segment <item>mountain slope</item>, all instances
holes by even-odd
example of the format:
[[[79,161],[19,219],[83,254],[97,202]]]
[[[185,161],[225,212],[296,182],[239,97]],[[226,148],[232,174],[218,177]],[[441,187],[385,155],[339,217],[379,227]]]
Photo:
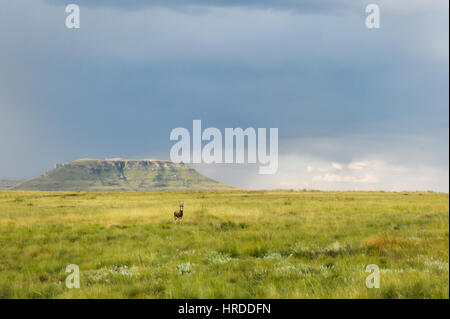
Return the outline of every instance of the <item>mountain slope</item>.
[[[6,179],[4,180],[0,180],[0,190],[4,189],[8,189],[19,184],[23,182],[24,180]]]
[[[162,160],[141,160],[107,159],[103,160],[89,159],[83,159],[61,164],[56,164],[54,169],[37,178],[26,181],[11,188],[15,190],[36,190],[59,191],[146,191],[179,190],[221,190],[232,189],[232,187],[219,183],[200,174],[193,169],[185,165]]]

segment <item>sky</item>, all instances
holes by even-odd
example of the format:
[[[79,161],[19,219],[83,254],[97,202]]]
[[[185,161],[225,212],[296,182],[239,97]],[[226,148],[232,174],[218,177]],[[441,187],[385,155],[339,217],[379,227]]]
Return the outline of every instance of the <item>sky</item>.
[[[67,29],[65,25],[67,1],[54,0],[6,0],[0,6],[0,178],[33,178],[52,168],[54,164],[82,158],[153,158],[168,159],[173,142],[169,138],[171,130],[177,127],[192,129],[192,120],[200,119],[204,128],[215,127],[223,132],[225,128],[279,128],[279,166],[276,175],[258,175],[258,164],[194,164],[194,168],[209,177],[234,186],[253,189],[392,190],[428,190],[449,192],[449,86],[448,0],[371,1],[380,7],[380,29],[366,29],[366,1],[292,0],[214,0],[133,0],[73,0],[80,8],[81,29]]]

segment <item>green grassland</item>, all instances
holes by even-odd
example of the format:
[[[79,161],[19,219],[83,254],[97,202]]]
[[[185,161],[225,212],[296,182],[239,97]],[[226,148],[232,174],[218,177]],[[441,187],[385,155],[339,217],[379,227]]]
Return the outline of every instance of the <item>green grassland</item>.
[[[166,192],[139,193],[133,192],[58,192],[0,191],[0,298],[449,298],[449,194],[425,193],[278,191]],[[377,264],[381,270],[380,289],[367,289],[365,283],[367,274],[364,268],[370,264]],[[65,285],[67,264],[79,265],[81,273],[81,288],[68,289]],[[185,204],[185,215],[181,224],[173,224],[173,213],[181,200]]]

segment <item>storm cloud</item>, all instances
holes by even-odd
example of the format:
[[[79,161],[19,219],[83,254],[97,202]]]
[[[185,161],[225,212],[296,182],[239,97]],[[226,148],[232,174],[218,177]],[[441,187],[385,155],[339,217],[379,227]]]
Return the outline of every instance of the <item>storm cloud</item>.
[[[2,43],[0,54],[0,178],[26,178],[38,175],[58,162],[84,157],[168,157],[171,144],[169,132],[179,126],[191,128],[193,119],[201,119],[206,127],[278,127],[280,140],[280,163],[278,175],[260,177],[251,166],[203,166],[197,168],[211,177],[237,186],[255,188],[388,189],[428,189],[448,191],[448,2],[380,1],[381,28],[373,31],[365,28],[365,6],[359,1],[245,1],[129,1],[77,1],[81,9],[81,29],[69,30],[64,26],[66,2],[48,0],[44,1],[9,1],[2,4],[0,15],[0,36]],[[355,163],[371,163],[359,170],[351,170]],[[337,170],[331,163],[338,163],[343,169]]]

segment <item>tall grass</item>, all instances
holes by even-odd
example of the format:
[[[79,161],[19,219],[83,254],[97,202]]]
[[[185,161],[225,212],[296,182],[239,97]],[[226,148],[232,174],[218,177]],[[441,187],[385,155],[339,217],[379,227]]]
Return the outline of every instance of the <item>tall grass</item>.
[[[108,192],[35,192],[1,191],[0,199],[0,298],[449,298],[449,194],[428,193],[265,191],[132,193]],[[67,264],[77,264],[81,271],[81,289],[68,289],[65,285]],[[365,285],[366,275],[365,266],[376,263],[381,271],[380,289],[368,289]],[[185,214],[181,224],[173,224],[173,212],[181,200],[185,205]]]

